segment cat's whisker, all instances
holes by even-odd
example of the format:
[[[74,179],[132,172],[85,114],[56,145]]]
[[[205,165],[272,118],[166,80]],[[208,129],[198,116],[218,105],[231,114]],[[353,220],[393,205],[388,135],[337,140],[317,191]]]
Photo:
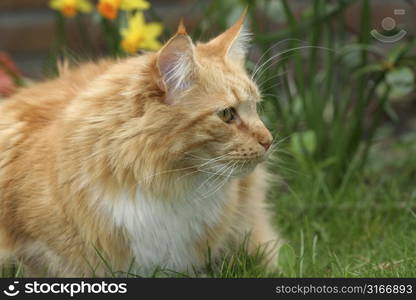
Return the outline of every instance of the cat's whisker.
[[[175,172],[182,171],[195,168],[193,167],[195,166],[189,166],[191,167],[180,168],[174,169],[163,171],[158,172],[148,176],[141,178],[142,179],[138,182],[139,184],[149,179],[160,175]]]
[[[268,65],[263,66],[264,69],[259,70],[259,72],[256,78],[253,78],[253,79],[258,85],[257,80],[262,77],[266,70],[284,60],[284,59],[288,59],[300,54],[301,53],[292,53],[281,57],[277,57],[272,61],[270,61]],[[286,54],[284,53],[279,53],[282,54]]]
[[[267,60],[261,65],[253,72],[252,77],[254,79],[256,74],[264,67],[266,66],[268,62],[272,61],[277,57],[290,52],[293,51],[307,49],[312,49],[310,48],[317,49],[331,51],[336,52],[336,50],[327,47],[319,46],[314,46],[310,45],[312,46],[303,46],[291,48],[284,51],[278,53],[274,55]]]
[[[230,155],[231,154],[227,153],[223,155],[217,156],[219,157],[209,158],[205,158],[199,157],[195,155],[191,154],[189,154],[189,153],[185,155],[190,156],[196,159],[205,161],[209,162],[212,161],[216,161],[221,159]]]
[[[193,166],[186,168],[187,169],[195,169],[194,171],[186,173],[176,179],[175,182],[178,182],[179,180],[189,176],[196,173],[203,173],[210,174],[213,176],[217,176],[220,170],[216,172],[212,172],[212,165],[222,159],[230,155],[231,154],[227,153],[211,159],[205,159],[204,157],[204,160],[209,160],[199,165]],[[177,169],[175,170],[179,170],[181,169]],[[190,153],[186,154],[189,155],[189,154]],[[183,170],[185,169],[184,167]]]
[[[272,80],[285,75],[289,73],[288,72],[288,71],[281,73],[280,73],[270,77],[259,83],[258,84],[260,90],[262,90],[263,87],[266,83],[271,81]]]
[[[299,39],[293,38],[288,38],[281,41],[277,42],[272,45],[267,49],[266,50],[257,61],[253,69],[255,71],[261,61],[265,56],[267,54],[272,50],[274,49],[285,42],[290,42],[292,41],[305,42]]]
[[[271,146],[272,147],[276,147],[287,140],[291,137],[292,137],[293,134],[291,134],[287,135],[287,136],[273,142]]]
[[[262,73],[270,67],[270,66],[265,67],[267,64],[268,63],[272,61],[276,58],[287,53],[289,53],[292,51],[294,51],[306,49],[311,49],[311,48],[330,51],[336,52],[336,51],[332,49],[327,47],[317,46],[302,46],[300,47],[295,47],[278,53],[272,56],[258,67],[253,73],[251,77],[253,79],[255,79],[256,74],[261,71]]]
[[[257,78],[261,78],[266,71],[272,67],[276,65],[285,59],[293,58],[294,57],[298,55],[300,55],[300,53],[292,53],[292,54],[284,56],[284,57],[277,58],[276,60],[270,62],[270,64],[266,66],[264,66],[262,70],[258,73]],[[253,78],[253,79],[257,84],[257,79]],[[283,75],[288,73],[288,71],[283,74]],[[332,50],[330,49],[325,49],[328,50]],[[335,51],[334,49],[333,51]],[[284,52],[283,54],[285,54]]]
[[[262,102],[259,102],[256,107],[256,108],[259,113],[259,115],[264,115],[264,107]],[[261,96],[262,98],[262,95]]]
[[[194,173],[200,171],[208,172],[209,171],[205,171],[202,167],[206,166],[219,160],[229,155],[228,153],[223,155],[210,159],[207,161],[198,165],[181,168],[174,169],[162,171],[158,172],[143,178],[138,182],[141,183],[142,183],[147,180],[156,176],[158,176],[164,174],[182,171],[185,171],[191,169],[198,169],[195,171],[190,173]]]
[[[197,169],[191,172],[189,172],[183,175],[178,177],[179,178],[176,178],[175,182],[177,182],[181,179],[185,177],[187,177],[193,174],[198,173],[204,173],[213,175],[217,175],[216,174],[215,172],[208,171],[205,169]]]
[[[292,154],[291,152],[277,147],[277,145],[275,146],[270,148],[269,152],[270,154],[281,153],[291,156],[293,156],[293,152]]]
[[[265,97],[269,97],[277,100],[279,99],[275,94],[269,93],[263,93],[260,95],[264,98]]]
[[[230,163],[231,162],[227,162],[224,166],[220,167],[222,168],[220,169],[207,179],[202,182],[198,187],[196,190],[198,190],[206,184],[210,179],[214,178],[214,181],[221,177],[223,173],[222,172],[227,169]]]
[[[267,87],[269,89],[271,89],[278,86],[282,84],[282,82],[278,82],[272,85]]]
[[[196,189],[197,190],[201,189],[203,186],[213,178],[215,179],[213,180],[217,180],[217,179],[222,171],[223,170],[227,168],[227,164],[226,164],[220,168],[220,169],[215,172],[201,183]]]
[[[277,147],[284,142],[289,138],[292,136],[290,135],[287,136],[277,141],[274,141],[270,147],[269,151],[268,149],[269,156],[273,159],[274,157],[273,155],[277,153],[282,153],[291,156],[293,156],[293,154],[288,151]]]
[[[307,174],[298,170],[295,170],[295,169],[284,166],[283,165],[278,163],[277,168],[279,168],[290,172],[296,175],[305,176],[306,178]]]
[[[214,190],[213,194],[222,188],[228,181],[235,169],[236,162],[234,162],[234,164],[230,166],[230,167],[223,175],[226,173],[228,174],[224,177],[223,178],[222,183]]]
[[[222,178],[229,168],[231,166],[232,162],[230,161],[228,162],[215,173],[216,177],[214,180],[214,181],[218,178]],[[214,177],[212,176],[206,181],[208,181]]]
[[[236,162],[232,163],[229,164],[229,167],[222,172],[221,176],[218,176],[217,179],[219,178],[221,179],[222,177],[222,180],[220,180],[218,185],[216,185],[214,189],[211,191],[210,191],[201,198],[199,199],[201,200],[205,199],[214,194],[222,188],[227,182],[234,170],[234,169]],[[223,176],[226,172],[227,174],[225,177]]]

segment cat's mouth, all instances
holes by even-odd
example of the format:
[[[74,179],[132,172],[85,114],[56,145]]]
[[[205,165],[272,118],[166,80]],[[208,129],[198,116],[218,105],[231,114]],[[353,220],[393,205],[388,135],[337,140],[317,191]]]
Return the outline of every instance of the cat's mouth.
[[[256,164],[265,161],[269,156],[269,152],[264,153],[249,155],[245,155],[233,156],[229,157],[230,160],[241,163],[252,163]]]

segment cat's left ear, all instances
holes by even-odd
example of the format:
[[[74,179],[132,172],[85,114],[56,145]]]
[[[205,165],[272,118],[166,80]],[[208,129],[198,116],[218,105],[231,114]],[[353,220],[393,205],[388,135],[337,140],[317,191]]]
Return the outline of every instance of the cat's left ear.
[[[207,43],[207,47],[212,47],[218,55],[236,60],[243,60],[245,57],[249,47],[249,43],[251,39],[251,35],[248,31],[244,29],[244,22],[246,17],[247,11],[247,7],[240,17],[237,22],[224,32]]]
[[[195,63],[194,45],[186,30],[182,20],[181,20],[176,34],[162,47],[157,54],[157,67],[162,80],[161,87],[166,92],[166,98],[165,100],[167,104],[173,104],[180,94],[187,90],[192,84],[196,66]]]

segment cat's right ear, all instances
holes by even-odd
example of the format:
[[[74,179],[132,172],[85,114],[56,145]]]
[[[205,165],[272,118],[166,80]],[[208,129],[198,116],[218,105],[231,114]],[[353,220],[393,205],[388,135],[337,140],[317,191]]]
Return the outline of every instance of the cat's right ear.
[[[177,98],[178,94],[182,93],[188,89],[192,84],[195,66],[194,51],[194,46],[191,39],[187,33],[182,21],[181,20],[176,34],[161,48],[157,54],[157,66],[161,79],[161,88],[166,92],[166,103],[170,104],[174,104],[175,98]]]

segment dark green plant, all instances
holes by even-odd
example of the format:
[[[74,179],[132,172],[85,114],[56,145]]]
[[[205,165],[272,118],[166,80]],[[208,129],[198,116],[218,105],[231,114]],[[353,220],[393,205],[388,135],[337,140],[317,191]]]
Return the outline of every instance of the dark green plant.
[[[276,129],[281,137],[289,137],[289,148],[296,159],[298,168],[310,175],[323,172],[326,181],[335,188],[341,184],[347,171],[351,168],[358,170],[365,166],[374,135],[386,111],[392,91],[391,80],[386,82],[386,75],[400,67],[406,67],[407,72],[401,72],[402,76],[414,72],[415,57],[410,55],[416,41],[411,39],[402,41],[399,46],[387,53],[371,44],[376,41],[370,35],[371,28],[369,22],[371,15],[369,1],[361,1],[360,34],[345,35],[343,16],[345,9],[355,1],[329,1],[317,0],[311,1],[311,6],[299,17],[295,17],[288,0],[281,0],[281,5],[287,27],[275,33],[264,32],[256,26],[252,26],[254,30],[255,45],[264,55],[253,71],[254,77],[262,89],[266,102],[263,110],[272,129]],[[276,43],[287,38],[287,49],[274,49]],[[251,11],[261,11],[260,7],[252,6]],[[414,86],[413,77],[408,75],[409,81]],[[250,2],[255,5],[255,1]]]

